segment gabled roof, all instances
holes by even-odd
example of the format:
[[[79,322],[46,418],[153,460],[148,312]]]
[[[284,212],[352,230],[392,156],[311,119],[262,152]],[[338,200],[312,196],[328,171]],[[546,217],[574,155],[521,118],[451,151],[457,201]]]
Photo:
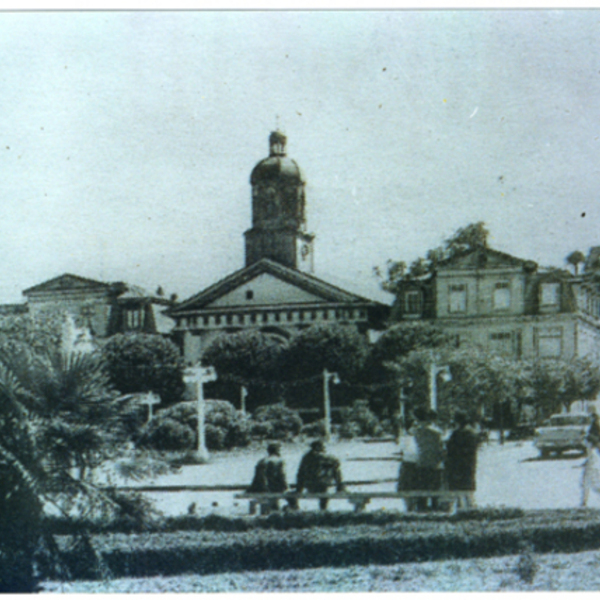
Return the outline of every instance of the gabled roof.
[[[110,289],[110,284],[66,273],[42,283],[29,288],[22,292],[25,296],[33,293],[59,291],[78,289]]]
[[[471,249],[456,255],[439,263],[437,269],[450,269],[454,268],[465,269],[499,268],[506,267],[529,267],[531,271],[535,271],[538,265],[534,261],[522,259],[494,249],[481,247]]]
[[[320,298],[325,301],[335,303],[356,303],[377,305],[379,303],[345,290],[307,273],[288,267],[269,259],[263,259],[247,267],[235,272],[188,299],[183,301],[165,313],[169,315],[174,315],[180,312],[201,309],[228,293],[258,276],[264,274],[268,274],[282,281]]]

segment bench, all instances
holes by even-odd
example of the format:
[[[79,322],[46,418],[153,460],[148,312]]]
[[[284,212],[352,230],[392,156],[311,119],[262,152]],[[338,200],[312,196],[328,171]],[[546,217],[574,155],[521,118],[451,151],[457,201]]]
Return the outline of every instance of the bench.
[[[474,507],[474,493],[470,491],[451,491],[445,490],[423,491],[411,491],[389,492],[382,491],[362,492],[310,493],[296,493],[292,492],[276,493],[246,493],[234,495],[236,499],[249,500],[249,514],[256,514],[256,506],[260,507],[261,515],[269,511],[269,503],[264,501],[283,500],[290,500],[319,499],[326,498],[330,500],[347,499],[354,507],[355,512],[362,512],[373,498],[402,499],[418,499],[423,498],[428,499],[437,498],[442,504],[448,505],[449,509],[453,511]]]

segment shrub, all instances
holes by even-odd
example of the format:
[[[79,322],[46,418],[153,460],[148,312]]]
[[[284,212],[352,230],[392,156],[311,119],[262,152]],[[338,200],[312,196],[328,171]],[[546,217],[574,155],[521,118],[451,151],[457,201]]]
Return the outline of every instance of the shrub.
[[[370,410],[368,400],[356,400],[351,407],[343,407],[340,413],[342,422],[340,430],[340,436],[346,438],[351,438],[359,436],[379,437],[384,434],[384,430],[376,415]]]
[[[219,450],[248,445],[250,441],[250,421],[244,414],[236,410],[231,403],[221,400],[207,400],[205,404],[205,435],[207,448],[211,450]],[[157,420],[172,420],[188,428],[192,433],[195,445],[197,428],[197,401],[188,401],[179,403],[158,413]]]
[[[325,427],[325,423],[324,419],[320,419],[320,420],[309,423],[302,426],[300,433],[305,436],[310,437],[324,437],[326,433]]]
[[[146,429],[142,433],[139,443],[140,446],[169,451],[174,450],[183,450],[192,449],[195,443],[196,433],[188,425],[169,417],[157,418],[147,425]]]
[[[282,403],[259,407],[254,413],[253,418],[256,425],[262,424],[262,428],[258,428],[259,431],[268,432],[270,437],[274,439],[288,439],[296,436],[300,433],[303,422],[297,411],[287,407]]]

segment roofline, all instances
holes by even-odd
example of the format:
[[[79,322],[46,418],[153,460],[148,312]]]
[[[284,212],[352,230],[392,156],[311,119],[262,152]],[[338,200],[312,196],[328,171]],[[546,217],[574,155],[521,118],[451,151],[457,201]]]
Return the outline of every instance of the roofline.
[[[23,291],[22,292],[23,295],[37,291],[37,289],[47,285],[63,278],[67,277],[71,277],[76,279],[82,281],[89,283],[94,284],[99,287],[109,288],[111,284],[104,282],[87,278],[77,275],[70,273],[64,273],[60,275],[30,287]]]
[[[284,280],[303,281],[318,287],[325,288],[352,300],[339,299],[331,302],[360,302],[372,305],[379,305],[386,306],[385,304],[354,294],[315,276],[283,265],[269,259],[264,258],[249,266],[238,270],[177,305],[167,311],[168,316],[184,311],[191,305],[201,301],[210,302],[215,292],[228,285],[236,284],[240,285],[248,281],[261,272],[269,272],[276,275],[280,275]]]

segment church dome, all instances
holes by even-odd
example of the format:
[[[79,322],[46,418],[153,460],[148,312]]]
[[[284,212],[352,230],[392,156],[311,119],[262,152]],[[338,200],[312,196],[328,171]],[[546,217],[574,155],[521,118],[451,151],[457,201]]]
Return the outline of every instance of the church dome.
[[[303,175],[297,163],[286,156],[285,146],[287,139],[281,132],[277,131],[271,133],[269,140],[270,150],[270,155],[258,163],[252,171],[250,179],[251,185],[255,185],[259,183],[277,180],[284,180],[300,184],[304,184]]]

